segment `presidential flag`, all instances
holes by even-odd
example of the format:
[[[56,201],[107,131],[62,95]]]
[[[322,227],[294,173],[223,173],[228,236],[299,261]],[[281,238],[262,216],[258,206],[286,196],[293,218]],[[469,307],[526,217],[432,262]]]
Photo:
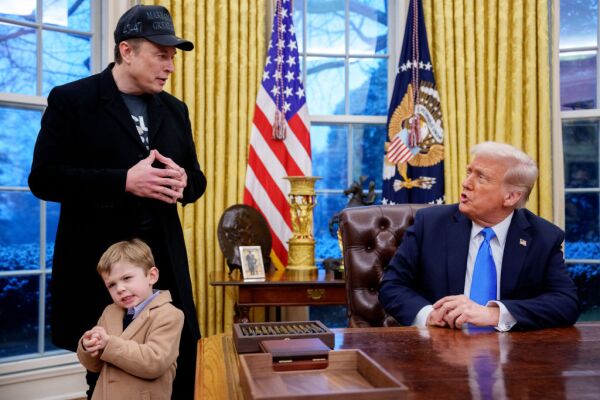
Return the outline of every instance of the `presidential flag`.
[[[265,66],[257,97],[252,126],[244,195],[244,203],[254,207],[262,212],[270,227],[273,246],[270,258],[278,269],[286,267],[288,258],[288,241],[292,235],[290,209],[288,202],[289,182],[283,178],[289,176],[310,176],[312,172],[311,163],[310,125],[300,69],[297,44],[292,17],[292,6],[290,0],[277,0]]]
[[[382,204],[417,203],[444,203],[444,135],[439,94],[436,89],[423,15],[421,0],[410,0],[402,49],[395,81],[394,90],[389,109],[387,127],[388,136],[385,146],[382,199]]]

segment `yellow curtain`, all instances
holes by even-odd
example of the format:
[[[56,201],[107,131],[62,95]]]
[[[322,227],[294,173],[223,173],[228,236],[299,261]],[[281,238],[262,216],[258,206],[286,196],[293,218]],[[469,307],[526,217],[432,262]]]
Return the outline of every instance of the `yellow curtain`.
[[[491,140],[513,144],[526,152],[539,164],[540,176],[527,205],[530,210],[547,219],[552,220],[552,172],[550,90],[549,10],[551,6],[547,0],[506,1],[502,0],[423,0],[425,19],[438,89],[440,93],[446,138],[445,155],[446,200],[450,203],[458,201],[471,147],[480,141]]]
[[[177,35],[192,41],[196,47],[190,52],[178,51],[175,63],[176,68],[165,89],[186,103],[189,109],[199,163],[207,178],[207,190],[203,197],[194,204],[179,209],[185,238],[196,305],[203,337],[231,330],[237,291],[232,288],[225,289],[212,287],[209,283],[210,272],[228,270],[216,237],[218,221],[224,210],[231,205],[242,202],[252,115],[265,58],[265,25],[266,9],[265,0],[236,0],[224,1],[202,0],[146,0],[144,4],[157,4],[166,7],[172,15]]]

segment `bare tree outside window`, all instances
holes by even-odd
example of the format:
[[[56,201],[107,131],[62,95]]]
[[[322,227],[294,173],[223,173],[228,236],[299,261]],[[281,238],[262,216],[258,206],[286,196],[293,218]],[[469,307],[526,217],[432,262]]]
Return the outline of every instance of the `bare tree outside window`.
[[[30,193],[27,184],[33,150],[43,111],[40,101],[14,101],[12,95],[28,95],[33,99],[48,95],[52,87],[91,75],[92,38],[91,3],[99,0],[44,0],[40,11],[37,0],[4,0],[0,5],[0,92],[3,96],[0,100],[0,207],[0,320],[0,361],[40,356],[56,349],[51,345],[48,320],[51,311],[48,306],[51,294],[48,285],[51,278],[52,258],[59,206],[38,200]]]

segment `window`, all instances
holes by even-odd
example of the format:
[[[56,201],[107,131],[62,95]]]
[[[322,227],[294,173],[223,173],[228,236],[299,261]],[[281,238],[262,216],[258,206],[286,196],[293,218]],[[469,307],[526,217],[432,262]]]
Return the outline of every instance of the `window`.
[[[316,241],[316,258],[319,265],[327,258],[340,259],[341,255],[337,235],[337,227],[332,218],[346,206],[348,198],[344,191],[354,182],[360,181],[366,196],[369,183],[374,182],[376,188],[382,188],[382,173],[388,102],[393,87],[399,42],[395,38],[395,32],[389,29],[390,21],[401,21],[396,14],[396,2],[383,0],[295,0],[294,5],[294,20],[311,123],[311,137],[313,174],[322,178],[316,183],[317,205],[314,210],[314,233]],[[327,320],[329,326],[346,326],[345,308],[336,307],[319,307],[310,311],[311,318]]]
[[[383,160],[383,149],[386,133],[387,105],[395,70],[390,52],[399,45],[396,41],[389,42],[389,20],[395,17],[395,10],[389,8],[395,3],[382,0],[295,0],[294,5],[294,20],[312,127],[311,131],[313,175],[321,177],[316,186],[318,204],[314,211],[317,262],[329,257],[340,258],[341,254],[336,236],[330,233],[329,224],[333,216],[344,208],[348,200],[343,191],[363,175],[365,192],[369,181],[374,181],[376,187],[381,188]]]
[[[4,0],[0,6],[0,127],[0,239],[0,362],[46,355],[57,350],[50,341],[48,301],[51,295],[48,285],[51,277],[53,248],[60,205],[37,200],[29,191],[27,181],[32,159],[33,149],[39,128],[47,94],[55,86],[90,75],[93,68],[92,56],[95,42],[93,11],[100,3],[96,0]]]
[[[570,272],[577,284],[583,311],[580,320],[600,320],[600,161],[600,108],[598,104],[598,95],[600,88],[598,81],[598,0],[560,0],[560,35],[559,40],[560,56],[560,99],[564,160],[565,192],[565,254]]]

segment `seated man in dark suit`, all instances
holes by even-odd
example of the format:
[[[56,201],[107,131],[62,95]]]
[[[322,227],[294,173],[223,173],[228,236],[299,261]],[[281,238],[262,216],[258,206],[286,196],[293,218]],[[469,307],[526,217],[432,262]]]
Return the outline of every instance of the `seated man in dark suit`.
[[[502,331],[513,329],[534,329],[575,324],[580,312],[576,289],[566,270],[562,250],[564,232],[554,225],[523,208],[537,178],[538,170],[533,160],[523,152],[507,144],[486,142],[475,146],[472,151],[473,159],[467,169],[459,204],[430,207],[417,212],[413,226],[406,231],[401,244],[386,270],[380,286],[379,299],[386,311],[404,325],[433,326],[460,328],[466,323],[477,326],[490,326]]]

